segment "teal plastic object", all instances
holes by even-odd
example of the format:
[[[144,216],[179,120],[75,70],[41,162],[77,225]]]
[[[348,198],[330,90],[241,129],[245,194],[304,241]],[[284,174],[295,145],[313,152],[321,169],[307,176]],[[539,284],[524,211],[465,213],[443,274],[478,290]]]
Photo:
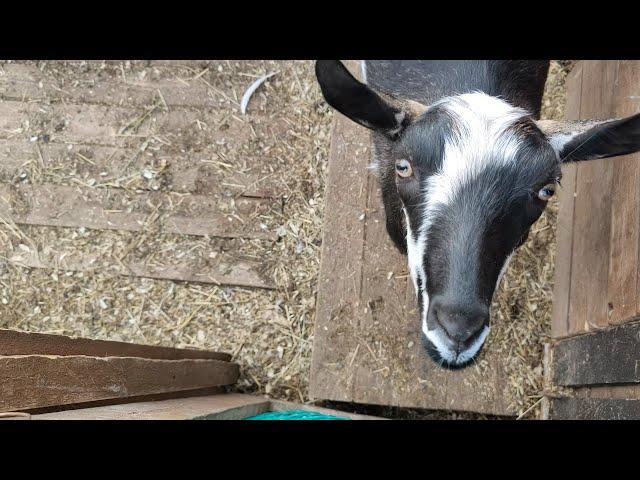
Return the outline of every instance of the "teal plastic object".
[[[285,411],[275,411],[262,413],[257,415],[245,418],[245,420],[348,420],[350,418],[333,416],[311,411],[301,410],[287,410]]]

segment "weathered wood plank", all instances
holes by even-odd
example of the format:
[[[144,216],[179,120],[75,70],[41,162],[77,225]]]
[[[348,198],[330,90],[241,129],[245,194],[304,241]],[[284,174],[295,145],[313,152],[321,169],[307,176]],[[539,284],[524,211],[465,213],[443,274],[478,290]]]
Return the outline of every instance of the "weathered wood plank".
[[[231,354],[188,348],[174,348],[113,341],[95,340],[83,338],[0,329],[0,356],[31,355],[47,355],[66,356],[81,355],[97,357],[140,357],[152,359],[174,360],[185,359],[215,359],[225,361],[231,360]]]
[[[273,207],[273,200],[244,198],[218,198],[205,195],[186,195],[156,192],[131,193],[117,189],[76,187],[49,185],[26,185],[14,186],[0,183],[0,217],[8,218],[19,224],[132,231],[156,230],[161,232],[203,236],[207,235],[232,238],[253,238],[271,240],[277,239],[276,233],[267,229],[258,216],[267,212]]]
[[[572,163],[563,165],[563,172],[562,187],[559,193],[559,206],[557,218],[556,262],[554,277],[554,283],[552,321],[552,336],[556,338],[568,335],[569,331],[569,307],[572,273],[571,274],[573,244],[575,197],[577,170],[577,165]],[[576,64],[566,80],[566,87],[567,97],[565,113],[565,118],[569,120],[581,119],[580,108],[582,92],[582,74],[583,62],[581,61]]]
[[[269,398],[235,393],[224,394],[145,402],[140,402],[78,409],[35,415],[30,416],[32,420],[188,420],[211,419],[221,420],[232,419],[237,420],[269,411],[270,403]]]
[[[601,384],[634,383],[640,382],[640,322],[634,322],[612,327],[603,330],[558,341],[554,347],[553,362],[553,380],[555,384],[565,386],[576,386]]]
[[[0,411],[10,411],[31,409],[103,400],[182,391],[233,384],[237,380],[239,373],[238,365],[218,360],[191,359],[173,360],[144,359],[132,357],[101,357],[25,355],[27,356],[0,356]]]
[[[152,147],[139,148],[87,145],[70,145],[52,142],[5,141],[0,148],[0,182],[16,184],[22,182],[91,185],[95,187],[109,187],[148,191],[169,190],[173,192],[209,195],[277,198],[286,190],[282,180],[273,174],[273,167],[279,164],[277,159],[251,156],[224,158],[218,154],[216,146],[212,145],[196,152],[185,152],[161,143]]]
[[[228,103],[202,81],[185,81],[164,78],[153,81],[128,80],[126,83],[120,80],[107,80],[76,86],[72,84],[60,85],[53,76],[45,74],[36,65],[18,64],[3,64],[0,79],[0,99],[7,101],[45,101],[84,104],[138,106],[145,106],[160,99],[168,107],[206,108],[210,109],[229,108]]]
[[[609,159],[613,173],[610,244],[611,244],[607,298],[607,303],[609,310],[609,323],[620,323],[634,317],[638,312],[638,295],[637,282],[639,273],[638,264],[639,260],[638,253],[640,248],[633,248],[639,245],[640,219],[640,154]],[[613,99],[612,116],[621,117],[633,115],[640,110],[640,104],[629,100],[640,95],[640,61],[620,61],[615,84],[615,94]]]
[[[43,414],[31,415],[31,420],[240,420],[263,413],[271,411],[302,410],[347,418],[354,420],[384,420],[383,418],[349,413],[310,405],[304,405],[287,402],[271,400],[266,397],[234,393],[219,394],[148,402],[141,402],[77,409]]]
[[[555,398],[550,400],[550,410],[549,415],[551,419],[566,420],[636,420],[640,419],[640,400],[605,399],[587,398]]]
[[[327,203],[324,214],[322,252],[318,288],[314,342],[310,382],[310,397],[340,401],[352,401],[355,382],[352,367],[364,346],[360,346],[357,337],[359,316],[356,311],[364,308],[359,302],[361,287],[363,250],[364,246],[364,220],[367,198],[367,168],[370,158],[369,137],[364,129],[340,114],[335,112],[329,157],[325,196]],[[358,62],[347,62],[352,73],[358,75]],[[333,207],[331,201],[341,202]]]
[[[270,138],[275,135],[284,135],[290,127],[282,118],[261,116],[241,117],[230,112],[177,109],[164,110],[160,101],[146,107],[135,108],[87,104],[79,105],[25,103],[13,101],[1,101],[0,106],[0,139],[9,140],[37,138],[48,141],[67,144],[124,147],[139,147],[150,140],[171,145],[178,150],[198,151],[215,144],[221,152],[237,151],[260,138]]]
[[[609,272],[611,219],[611,202],[613,171],[611,162],[603,161],[590,161],[580,163],[577,168],[575,200],[574,229],[573,243],[569,313],[570,334],[591,330],[595,327],[608,325],[608,306],[603,294],[607,289]],[[582,97],[580,114],[584,118],[609,117],[611,112],[617,61],[584,61],[583,66]]]
[[[275,289],[274,281],[264,270],[264,266],[261,262],[235,258],[228,254],[219,254],[214,258],[205,258],[200,256],[184,261],[177,261],[170,259],[163,259],[167,263],[145,263],[132,260],[120,259],[82,252],[59,252],[50,248],[46,251],[36,251],[25,245],[22,249],[17,249],[9,254],[9,261],[17,265],[33,268],[41,268],[70,271],[88,271],[98,268],[104,272],[125,276],[133,276],[166,280],[171,280],[230,285],[269,289]]]

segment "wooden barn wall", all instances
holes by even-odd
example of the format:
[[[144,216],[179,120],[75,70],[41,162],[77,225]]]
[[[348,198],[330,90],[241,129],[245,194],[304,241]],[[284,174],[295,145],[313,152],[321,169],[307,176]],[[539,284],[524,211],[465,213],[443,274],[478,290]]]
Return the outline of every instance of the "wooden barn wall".
[[[563,167],[563,182],[557,232],[557,253],[552,332],[553,338],[561,338],[594,331],[629,321],[638,316],[638,263],[640,220],[640,153],[609,159],[581,162]],[[640,111],[640,61],[582,61],[577,64],[567,80],[566,119],[602,119],[628,116]]]
[[[640,238],[640,153],[614,158],[582,162],[564,166],[557,232],[557,251],[552,330],[553,343],[547,363],[548,389],[542,417],[556,419],[640,419],[640,331],[638,289]],[[601,119],[625,117],[640,112],[640,61],[610,61],[579,61],[567,80],[566,119]]]

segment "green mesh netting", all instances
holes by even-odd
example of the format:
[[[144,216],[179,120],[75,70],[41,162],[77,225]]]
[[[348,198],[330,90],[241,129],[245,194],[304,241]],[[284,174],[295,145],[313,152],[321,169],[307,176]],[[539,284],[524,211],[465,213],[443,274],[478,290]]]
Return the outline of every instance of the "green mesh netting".
[[[279,411],[267,412],[245,418],[245,420],[349,420],[348,418],[322,414],[317,412],[301,410],[288,410],[284,411]]]

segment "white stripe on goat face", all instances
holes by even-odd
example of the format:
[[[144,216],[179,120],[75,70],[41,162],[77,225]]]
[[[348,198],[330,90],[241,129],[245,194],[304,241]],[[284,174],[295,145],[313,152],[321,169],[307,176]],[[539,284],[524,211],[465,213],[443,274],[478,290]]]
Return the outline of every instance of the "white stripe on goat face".
[[[429,298],[426,285],[427,277],[424,267],[424,256],[428,246],[428,234],[432,219],[437,211],[451,202],[460,186],[472,181],[482,171],[489,166],[501,165],[514,161],[520,142],[518,135],[509,129],[515,122],[529,114],[524,110],[517,108],[498,98],[480,92],[476,92],[443,99],[430,107],[443,109],[452,117],[453,128],[446,135],[442,164],[436,173],[427,178],[422,187],[423,208],[421,222],[415,239],[406,210],[408,264],[416,292],[422,298],[422,330],[426,337],[435,345],[442,357],[449,361],[455,361],[454,355],[433,331],[428,330],[427,321]],[[488,326],[473,345],[458,356],[458,362],[463,363],[474,356],[482,345],[489,331]]]

